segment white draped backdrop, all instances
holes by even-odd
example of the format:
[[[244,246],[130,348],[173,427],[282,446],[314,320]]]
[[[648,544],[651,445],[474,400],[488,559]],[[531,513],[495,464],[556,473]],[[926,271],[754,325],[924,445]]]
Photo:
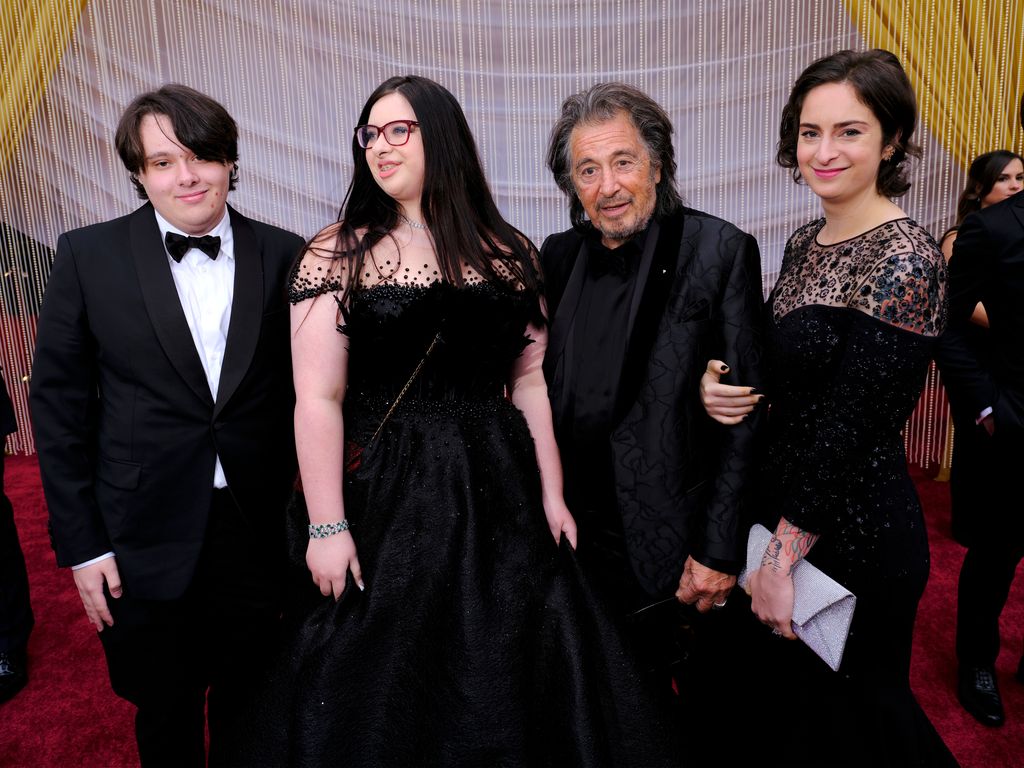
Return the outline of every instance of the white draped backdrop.
[[[169,81],[188,83],[223,102],[241,128],[240,184],[230,201],[243,212],[309,236],[335,218],[351,174],[350,134],[364,100],[380,81],[394,74],[413,73],[433,78],[449,88],[464,106],[497,201],[507,218],[536,241],[567,226],[566,207],[543,163],[548,133],[563,98],[600,80],[620,79],[646,90],[667,109],[675,124],[680,189],[689,204],[727,219],[753,234],[761,245],[765,288],[774,280],[788,233],[818,212],[813,197],[773,163],[778,118],[793,78],[815,58],[841,48],[862,48],[867,45],[841,2],[806,0],[597,0],[307,0],[252,2],[221,0],[91,0],[71,20],[67,43],[0,175],[0,221],[50,249],[62,231],[126,213],[139,204],[111,141],[120,112],[134,95]],[[904,204],[910,214],[936,235],[948,225],[963,171],[925,126],[918,137],[925,154]],[[4,340],[0,359],[15,391],[28,375],[34,326],[27,322],[20,338]],[[23,279],[3,295],[30,315],[45,282],[49,266],[10,263]],[[31,434],[25,428],[14,438],[13,449],[31,452]],[[22,424],[27,424],[22,391],[14,394]]]

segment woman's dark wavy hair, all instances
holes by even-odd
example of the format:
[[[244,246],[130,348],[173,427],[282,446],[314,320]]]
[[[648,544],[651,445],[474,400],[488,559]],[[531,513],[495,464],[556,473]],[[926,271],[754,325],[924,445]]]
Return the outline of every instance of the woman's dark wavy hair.
[[[626,114],[639,133],[648,151],[652,167],[660,167],[661,177],[656,188],[656,204],[654,216],[661,217],[682,207],[682,201],[675,185],[676,164],[672,142],[673,127],[667,113],[654,100],[638,89],[623,83],[610,82],[596,84],[585,91],[570,96],[563,102],[560,114],[551,132],[546,160],[557,184],[569,199],[571,224],[578,229],[587,228],[589,224],[572,179],[571,136],[576,126],[598,124],[611,120],[620,114]]]
[[[497,270],[495,261],[511,274],[512,280],[531,292],[538,289],[539,279],[533,260],[535,251],[525,236],[503,219],[488,188],[476,145],[461,107],[453,95],[441,85],[424,77],[407,75],[387,79],[368,97],[356,124],[367,124],[372,106],[385,95],[399,92],[410,104],[418,121],[424,147],[425,167],[421,212],[433,238],[442,278],[456,285],[463,285],[462,267],[465,263],[490,282],[508,281]],[[379,187],[372,175],[364,151],[353,134],[351,146],[354,166],[353,176],[339,213],[336,258],[351,260],[341,298],[342,304],[357,283],[368,252],[399,224],[399,204]],[[366,229],[361,239],[356,231]]]
[[[156,90],[141,94],[132,101],[121,116],[115,135],[115,145],[140,198],[144,200],[149,198],[137,176],[144,168],[145,154],[140,135],[141,122],[148,115],[163,115],[167,117],[175,136],[180,143],[204,160],[234,164],[229,179],[229,190],[235,190],[238,179],[238,131],[235,121],[223,106],[208,96],[185,85],[170,83]]]
[[[1001,149],[981,154],[975,158],[969,167],[966,186],[958,200],[956,215],[957,228],[969,214],[981,209],[983,199],[990,193],[999,177],[1008,164],[1015,159],[1021,161],[1024,165],[1024,158],[1017,154],[1007,150]]]
[[[843,50],[817,60],[805,69],[797,79],[782,113],[776,157],[778,165],[790,169],[794,180],[799,182],[801,178],[797,161],[800,116],[805,98],[812,89],[829,83],[847,83],[854,88],[861,102],[870,109],[881,125],[883,136],[883,147],[892,146],[894,151],[892,158],[880,164],[876,182],[878,192],[887,197],[900,197],[911,187],[907,157],[920,158],[920,148],[911,140],[916,127],[917,111],[915,95],[900,61],[894,54],[882,49],[873,49],[866,51]]]

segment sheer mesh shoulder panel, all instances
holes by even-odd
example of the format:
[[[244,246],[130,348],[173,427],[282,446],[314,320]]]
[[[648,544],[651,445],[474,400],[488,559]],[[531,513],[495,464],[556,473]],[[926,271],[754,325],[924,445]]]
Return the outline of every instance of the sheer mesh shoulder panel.
[[[776,320],[801,306],[814,305],[845,307],[855,309],[890,325],[927,336],[938,336],[944,328],[946,312],[946,273],[945,260],[931,235],[910,219],[905,218],[885,223],[854,238],[830,245],[820,245],[815,238],[825,222],[820,219],[798,229],[787,244],[779,279],[773,294],[772,309]]]
[[[289,301],[293,304],[322,295],[342,290],[347,279],[348,259],[337,255],[335,251],[335,244],[337,240],[337,228],[328,228],[315,238],[308,246],[292,268],[287,285]]]
[[[894,326],[927,336],[938,336],[944,331],[946,316],[946,285],[947,279],[945,259],[930,233],[908,219],[892,222],[897,232],[892,237],[882,238],[878,243],[878,256],[873,269],[850,302],[850,306]]]

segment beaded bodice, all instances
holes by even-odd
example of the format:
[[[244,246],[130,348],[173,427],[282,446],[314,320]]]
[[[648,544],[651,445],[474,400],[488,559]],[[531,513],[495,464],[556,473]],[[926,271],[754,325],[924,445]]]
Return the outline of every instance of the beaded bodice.
[[[348,399],[390,401],[402,389],[439,332],[441,338],[403,399],[449,400],[500,397],[516,360],[530,342],[526,335],[527,324],[543,325],[538,296],[507,282],[488,282],[476,275],[467,275],[462,287],[437,279],[428,269],[397,282],[393,280],[356,286],[342,307],[339,297],[342,281],[326,260],[308,255],[293,271],[289,284],[289,298],[293,304],[315,296],[339,302],[339,331],[349,339]]]
[[[824,221],[816,221],[799,229],[790,239],[776,287],[769,299],[770,314],[766,336],[771,408],[769,416],[770,447],[764,473],[776,499],[771,511],[814,532],[836,531],[870,538],[888,523],[888,507],[875,515],[851,511],[864,488],[887,478],[906,478],[901,430],[920,394],[928,364],[945,319],[945,262],[932,237],[910,220],[900,218],[836,245],[822,246],[814,240]]]

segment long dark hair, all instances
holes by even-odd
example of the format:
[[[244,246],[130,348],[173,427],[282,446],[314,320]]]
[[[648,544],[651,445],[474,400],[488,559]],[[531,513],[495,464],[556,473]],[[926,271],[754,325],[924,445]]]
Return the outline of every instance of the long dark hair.
[[[907,157],[920,157],[920,149],[912,140],[917,118],[916,97],[898,57],[882,48],[865,51],[843,50],[817,60],[807,67],[796,80],[781,118],[776,160],[780,166],[790,169],[794,180],[800,182],[800,175],[796,150],[798,141],[800,117],[804,101],[809,92],[820,85],[835,83],[848,83],[856,92],[860,101],[870,109],[881,125],[883,136],[883,147],[891,146],[894,150],[890,159],[881,161],[876,180],[876,189],[882,196],[895,197],[903,195],[911,186],[908,176]]]
[[[477,148],[461,107],[449,90],[427,78],[408,75],[387,79],[368,97],[356,124],[366,124],[373,105],[387,94],[399,93],[410,103],[417,117],[424,147],[425,167],[421,212],[434,241],[439,269],[444,279],[460,287],[463,283],[463,265],[467,265],[489,282],[512,282],[527,290],[536,291],[539,284],[532,247],[524,235],[505,221],[496,207],[485,178]],[[399,224],[399,204],[380,188],[367,165],[365,151],[353,136],[351,145],[355,171],[338,216],[336,258],[351,260],[341,298],[342,304],[357,284],[367,253]],[[357,230],[366,230],[361,238]]]
[[[1007,150],[1000,149],[982,154],[976,157],[969,167],[966,185],[958,200],[956,214],[956,226],[958,227],[969,214],[981,209],[983,200],[992,190],[1001,173],[1013,159],[1020,160],[1024,165],[1024,159],[1019,155]]]

